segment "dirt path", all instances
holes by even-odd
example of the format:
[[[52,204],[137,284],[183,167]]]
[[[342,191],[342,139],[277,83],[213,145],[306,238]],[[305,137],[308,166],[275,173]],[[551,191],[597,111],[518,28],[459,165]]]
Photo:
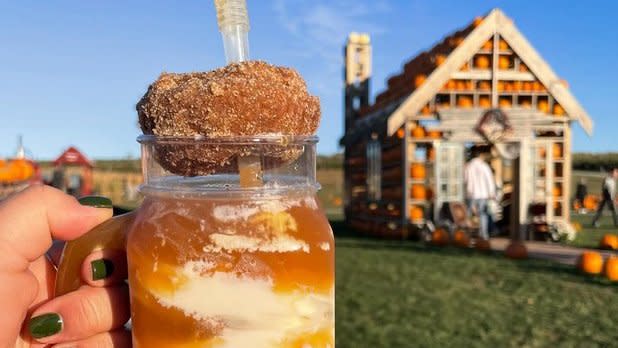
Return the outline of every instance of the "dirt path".
[[[527,241],[526,245],[528,249],[529,256],[532,258],[546,259],[569,265],[575,265],[577,258],[585,249],[566,246],[558,243],[539,242],[533,241]],[[509,239],[505,238],[491,238],[491,250],[503,252],[509,243]],[[600,251],[595,249],[595,251],[599,251],[603,256],[604,258],[610,255],[616,255],[616,253],[611,251]]]

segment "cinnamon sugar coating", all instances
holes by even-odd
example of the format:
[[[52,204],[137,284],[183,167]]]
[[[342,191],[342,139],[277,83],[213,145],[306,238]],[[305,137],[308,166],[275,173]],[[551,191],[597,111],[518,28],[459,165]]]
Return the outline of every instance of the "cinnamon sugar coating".
[[[152,134],[162,136],[192,136],[201,135],[209,137],[266,135],[270,134],[293,135],[314,135],[319,124],[320,107],[318,98],[309,94],[304,80],[294,69],[278,67],[260,61],[249,61],[229,65],[212,71],[181,74],[163,73],[149,88],[137,105],[140,126],[144,134]],[[161,165],[174,173],[188,176],[209,174],[235,165],[237,157],[248,154],[248,149],[237,148],[218,148],[190,147],[186,145],[161,145],[157,156]],[[296,151],[273,151],[272,156],[281,161],[294,160]]]

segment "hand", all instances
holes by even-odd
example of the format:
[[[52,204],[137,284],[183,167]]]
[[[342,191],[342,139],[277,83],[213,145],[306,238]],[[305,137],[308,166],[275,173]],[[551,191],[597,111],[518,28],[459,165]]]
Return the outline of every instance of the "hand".
[[[92,201],[81,205],[76,199],[48,186],[36,185],[0,203],[0,304],[3,314],[0,318],[0,348],[46,347],[131,347],[130,334],[122,328],[129,318],[128,288],[123,281],[126,277],[126,261],[123,253],[102,250],[90,254],[82,264],[82,279],[87,284],[77,290],[53,299],[53,292],[56,273],[54,266],[44,255],[52,245],[52,239],[68,241],[76,238],[112,216],[111,204],[108,199],[105,207],[91,207]]]

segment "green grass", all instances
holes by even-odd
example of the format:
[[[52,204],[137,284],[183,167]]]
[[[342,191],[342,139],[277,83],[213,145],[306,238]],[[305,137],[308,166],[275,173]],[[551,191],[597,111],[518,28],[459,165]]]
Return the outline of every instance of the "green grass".
[[[432,248],[416,242],[384,241],[351,237],[340,222],[333,222],[337,238],[337,286],[336,319],[337,347],[542,347],[563,346],[570,347],[617,346],[618,298],[615,293],[618,288],[600,279],[583,277],[571,267],[540,260],[512,261],[495,254],[486,255],[452,248]]]
[[[578,214],[573,214],[571,218],[573,222],[578,222],[582,225],[583,229],[578,233],[576,239],[566,244],[568,245],[585,248],[598,248],[599,242],[604,234],[609,233],[618,233],[618,228],[614,227],[612,218],[608,215],[602,216],[599,222],[602,225],[598,228],[592,228],[591,223],[594,214],[588,214],[584,215]]]

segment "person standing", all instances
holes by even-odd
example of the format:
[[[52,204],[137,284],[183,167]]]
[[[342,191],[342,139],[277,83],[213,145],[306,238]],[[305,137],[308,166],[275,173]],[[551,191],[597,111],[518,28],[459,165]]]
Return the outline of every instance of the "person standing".
[[[608,173],[603,182],[602,189],[602,199],[598,206],[597,211],[593,219],[592,224],[595,227],[599,227],[600,225],[598,221],[602,214],[603,210],[606,205],[612,214],[614,225],[616,227],[618,227],[618,218],[616,214],[616,210],[614,201],[615,197],[616,189],[616,179],[618,179],[618,168],[612,168]]]
[[[587,189],[586,182],[584,178],[581,178],[578,183],[576,187],[575,201],[579,206],[580,207],[578,212],[581,213],[584,211],[584,202],[585,198],[587,195]]]
[[[494,198],[496,193],[496,187],[494,178],[490,167],[486,162],[486,153],[475,147],[472,152],[474,158],[467,163],[464,172],[464,179],[466,190],[466,195],[469,203],[470,209],[478,215],[480,222],[479,234],[481,238],[486,240],[489,238],[488,233],[489,217],[487,208],[489,200]]]

